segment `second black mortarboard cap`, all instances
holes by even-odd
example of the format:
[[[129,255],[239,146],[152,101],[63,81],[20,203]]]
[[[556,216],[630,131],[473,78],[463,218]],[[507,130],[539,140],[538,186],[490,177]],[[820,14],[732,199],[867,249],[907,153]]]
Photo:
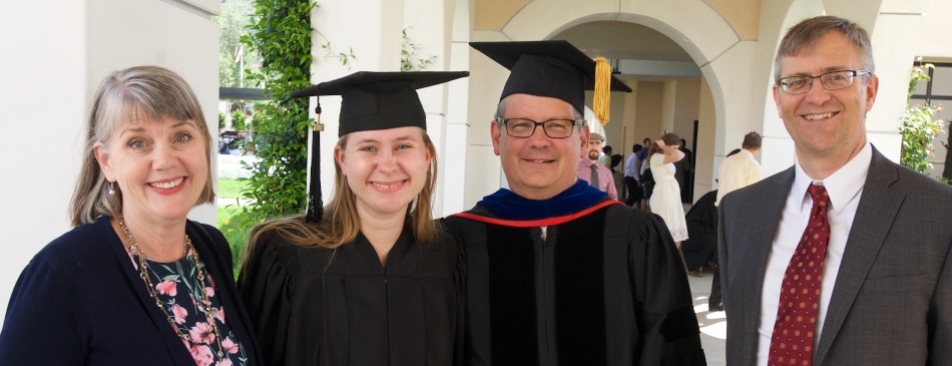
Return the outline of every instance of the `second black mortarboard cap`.
[[[462,72],[359,72],[337,79],[292,92],[289,98],[297,98],[326,95],[341,95],[342,99],[340,111],[338,137],[354,132],[413,126],[426,130],[426,115],[416,90],[467,76],[468,72]],[[318,120],[311,135],[311,144],[309,155],[309,177],[305,221],[311,223],[320,222],[323,215],[323,202],[321,198],[320,171],[320,144],[319,131],[324,129]],[[321,115],[319,99],[315,113]]]
[[[468,76],[470,72],[357,72],[347,76],[290,93],[292,98],[333,95],[341,95],[342,99],[339,120],[339,136],[359,131],[387,129],[401,127],[414,126],[426,129],[426,115],[416,90]]]
[[[527,94],[539,96],[558,98],[572,105],[580,113],[584,112],[585,90],[596,90],[595,110],[598,117],[607,123],[607,117],[599,116],[600,90],[596,86],[596,81],[601,78],[605,84],[610,82],[610,90],[628,92],[633,91],[620,80],[611,75],[611,68],[605,64],[608,70],[599,77],[595,61],[567,41],[561,40],[545,41],[503,42],[470,42],[470,46],[484,54],[496,62],[510,70],[510,75],[503,90],[500,100],[512,94]],[[602,92],[607,95],[609,87]]]

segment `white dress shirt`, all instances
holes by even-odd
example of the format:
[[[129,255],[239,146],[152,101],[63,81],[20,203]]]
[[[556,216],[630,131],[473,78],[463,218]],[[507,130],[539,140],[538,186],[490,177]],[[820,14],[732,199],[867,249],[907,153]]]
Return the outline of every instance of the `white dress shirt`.
[[[763,175],[760,165],[750,151],[743,149],[738,153],[727,158],[723,161],[718,169],[719,173],[718,192],[715,206],[719,206],[719,202],[726,194],[738,189],[748,186],[761,180]]]
[[[820,338],[827,311],[849,234],[864,186],[872,156],[871,144],[867,142],[860,152],[844,166],[822,181],[814,180],[807,175],[797,162],[795,166],[795,180],[786,201],[768,260],[762,291],[757,358],[757,366],[767,366],[772,335],[777,315],[783,278],[788,265],[808,223],[813,201],[808,189],[811,182],[826,187],[830,200],[828,216],[831,228],[831,234],[826,253],[821,288],[814,341],[814,349]]]
[[[641,161],[638,157],[638,154],[632,153],[628,158],[625,165],[624,172],[624,176],[633,178],[637,181],[640,181],[640,171]]]

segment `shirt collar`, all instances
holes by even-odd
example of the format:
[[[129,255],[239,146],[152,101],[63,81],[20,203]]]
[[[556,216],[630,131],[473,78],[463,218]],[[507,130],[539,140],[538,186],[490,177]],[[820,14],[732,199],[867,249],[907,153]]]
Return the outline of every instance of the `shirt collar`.
[[[865,183],[872,157],[872,145],[867,141],[859,153],[855,156],[842,167],[823,180],[815,180],[808,176],[798,162],[795,166],[795,179],[792,192],[803,198],[800,211],[812,209],[807,206],[809,194],[808,189],[812,182],[820,182],[825,188],[830,198],[831,210],[836,211],[844,207],[859,194]]]
[[[595,164],[594,163],[585,158],[580,158],[580,165],[583,164],[584,164],[583,166],[587,168],[593,164]]]
[[[749,151],[746,149],[741,149],[741,151],[737,154],[742,154],[747,156],[747,157],[751,159],[755,159],[754,155]]]

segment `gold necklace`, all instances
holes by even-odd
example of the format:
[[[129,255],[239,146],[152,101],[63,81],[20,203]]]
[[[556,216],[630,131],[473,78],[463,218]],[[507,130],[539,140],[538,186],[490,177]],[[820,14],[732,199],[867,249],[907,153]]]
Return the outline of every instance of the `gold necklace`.
[[[154,286],[148,273],[148,267],[144,253],[140,248],[124,223],[124,219],[120,218],[119,224],[124,233],[128,238],[131,244],[129,249],[131,253],[138,258],[140,273],[140,277],[144,282],[151,298],[155,299],[155,303],[165,315],[172,326],[176,331],[178,337],[194,344],[214,345],[205,341],[196,341],[188,334],[182,332],[177,325],[174,319],[165,308],[156,294]],[[215,333],[218,349],[217,355],[220,360],[224,357],[221,336],[214,317],[210,299],[207,293],[204,275],[199,264],[198,254],[187,234],[185,236],[183,251],[187,256],[190,252],[193,259],[201,289],[201,296],[200,303],[205,307],[206,320]]]

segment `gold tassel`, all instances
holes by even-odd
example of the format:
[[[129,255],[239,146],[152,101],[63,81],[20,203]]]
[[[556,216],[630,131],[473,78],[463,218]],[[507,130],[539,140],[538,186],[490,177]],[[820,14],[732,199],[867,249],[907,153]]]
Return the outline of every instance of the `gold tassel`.
[[[612,68],[604,57],[596,57],[595,60],[596,63],[594,96],[593,101],[593,111],[596,118],[600,121],[602,125],[606,125],[609,121],[610,98],[612,75]]]

